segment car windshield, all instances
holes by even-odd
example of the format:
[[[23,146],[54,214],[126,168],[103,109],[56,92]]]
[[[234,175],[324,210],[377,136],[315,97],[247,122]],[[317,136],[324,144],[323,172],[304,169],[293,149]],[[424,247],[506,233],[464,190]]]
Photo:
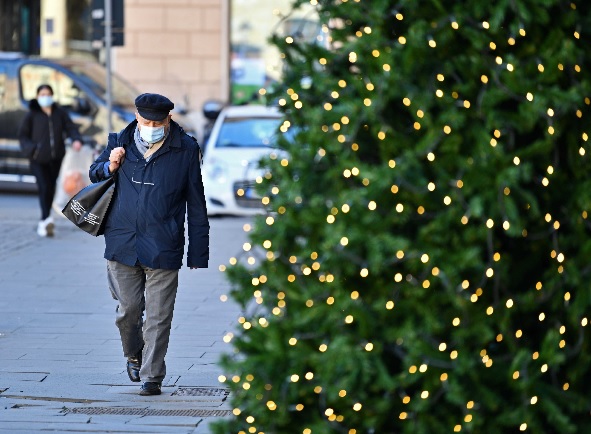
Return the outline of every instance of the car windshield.
[[[273,147],[275,146],[278,129],[282,121],[279,117],[233,117],[225,119],[221,127],[215,147]]]
[[[103,98],[106,98],[106,70],[97,64],[89,63],[75,64],[70,66],[71,71],[74,73],[98,95]],[[114,74],[112,76],[112,104],[122,107],[135,108],[134,102],[139,92],[126,82]]]

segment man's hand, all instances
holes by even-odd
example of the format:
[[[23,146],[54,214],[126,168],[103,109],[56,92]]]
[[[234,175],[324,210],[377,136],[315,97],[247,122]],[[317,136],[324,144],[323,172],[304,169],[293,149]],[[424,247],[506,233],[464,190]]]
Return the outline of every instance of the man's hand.
[[[72,149],[73,147],[74,151],[78,151],[80,150],[82,146],[82,142],[79,140],[74,140],[72,143]]]
[[[112,150],[109,157],[109,172],[112,173],[116,171],[120,166],[124,158],[125,154],[125,149],[122,147],[117,147]]]

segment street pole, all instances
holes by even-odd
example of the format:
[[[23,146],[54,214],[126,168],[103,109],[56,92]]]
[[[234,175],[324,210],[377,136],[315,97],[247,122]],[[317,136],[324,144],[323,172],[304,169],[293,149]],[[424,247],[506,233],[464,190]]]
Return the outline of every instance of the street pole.
[[[108,132],[113,132],[112,123],[112,88],[111,65],[112,32],[112,0],[105,0],[105,41],[106,63],[106,70],[107,74],[106,81],[106,93],[107,115],[107,120]]]

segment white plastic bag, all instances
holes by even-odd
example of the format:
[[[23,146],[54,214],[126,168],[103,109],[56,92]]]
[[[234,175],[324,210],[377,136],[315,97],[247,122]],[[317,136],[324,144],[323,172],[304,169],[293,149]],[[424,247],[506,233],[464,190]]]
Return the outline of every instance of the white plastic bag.
[[[67,203],[71,197],[83,188],[91,183],[88,175],[89,169],[95,158],[94,150],[87,146],[83,146],[80,150],[76,151],[70,147],[67,148],[62,164],[56,187],[56,192],[52,206],[57,215],[61,215],[61,211]]]

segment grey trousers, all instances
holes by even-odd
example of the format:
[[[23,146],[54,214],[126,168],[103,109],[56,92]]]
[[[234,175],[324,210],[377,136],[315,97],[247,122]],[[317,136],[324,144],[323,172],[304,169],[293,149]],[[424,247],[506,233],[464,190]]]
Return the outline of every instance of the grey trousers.
[[[165,357],[168,347],[174,307],[178,284],[178,270],[156,269],[151,269],[140,264],[132,267],[113,261],[107,261],[108,280],[109,288],[114,299],[118,301],[116,312],[116,324],[120,333],[124,356],[133,357],[142,352],[142,366],[140,372],[140,379],[145,382],[162,382],[166,373]]]

